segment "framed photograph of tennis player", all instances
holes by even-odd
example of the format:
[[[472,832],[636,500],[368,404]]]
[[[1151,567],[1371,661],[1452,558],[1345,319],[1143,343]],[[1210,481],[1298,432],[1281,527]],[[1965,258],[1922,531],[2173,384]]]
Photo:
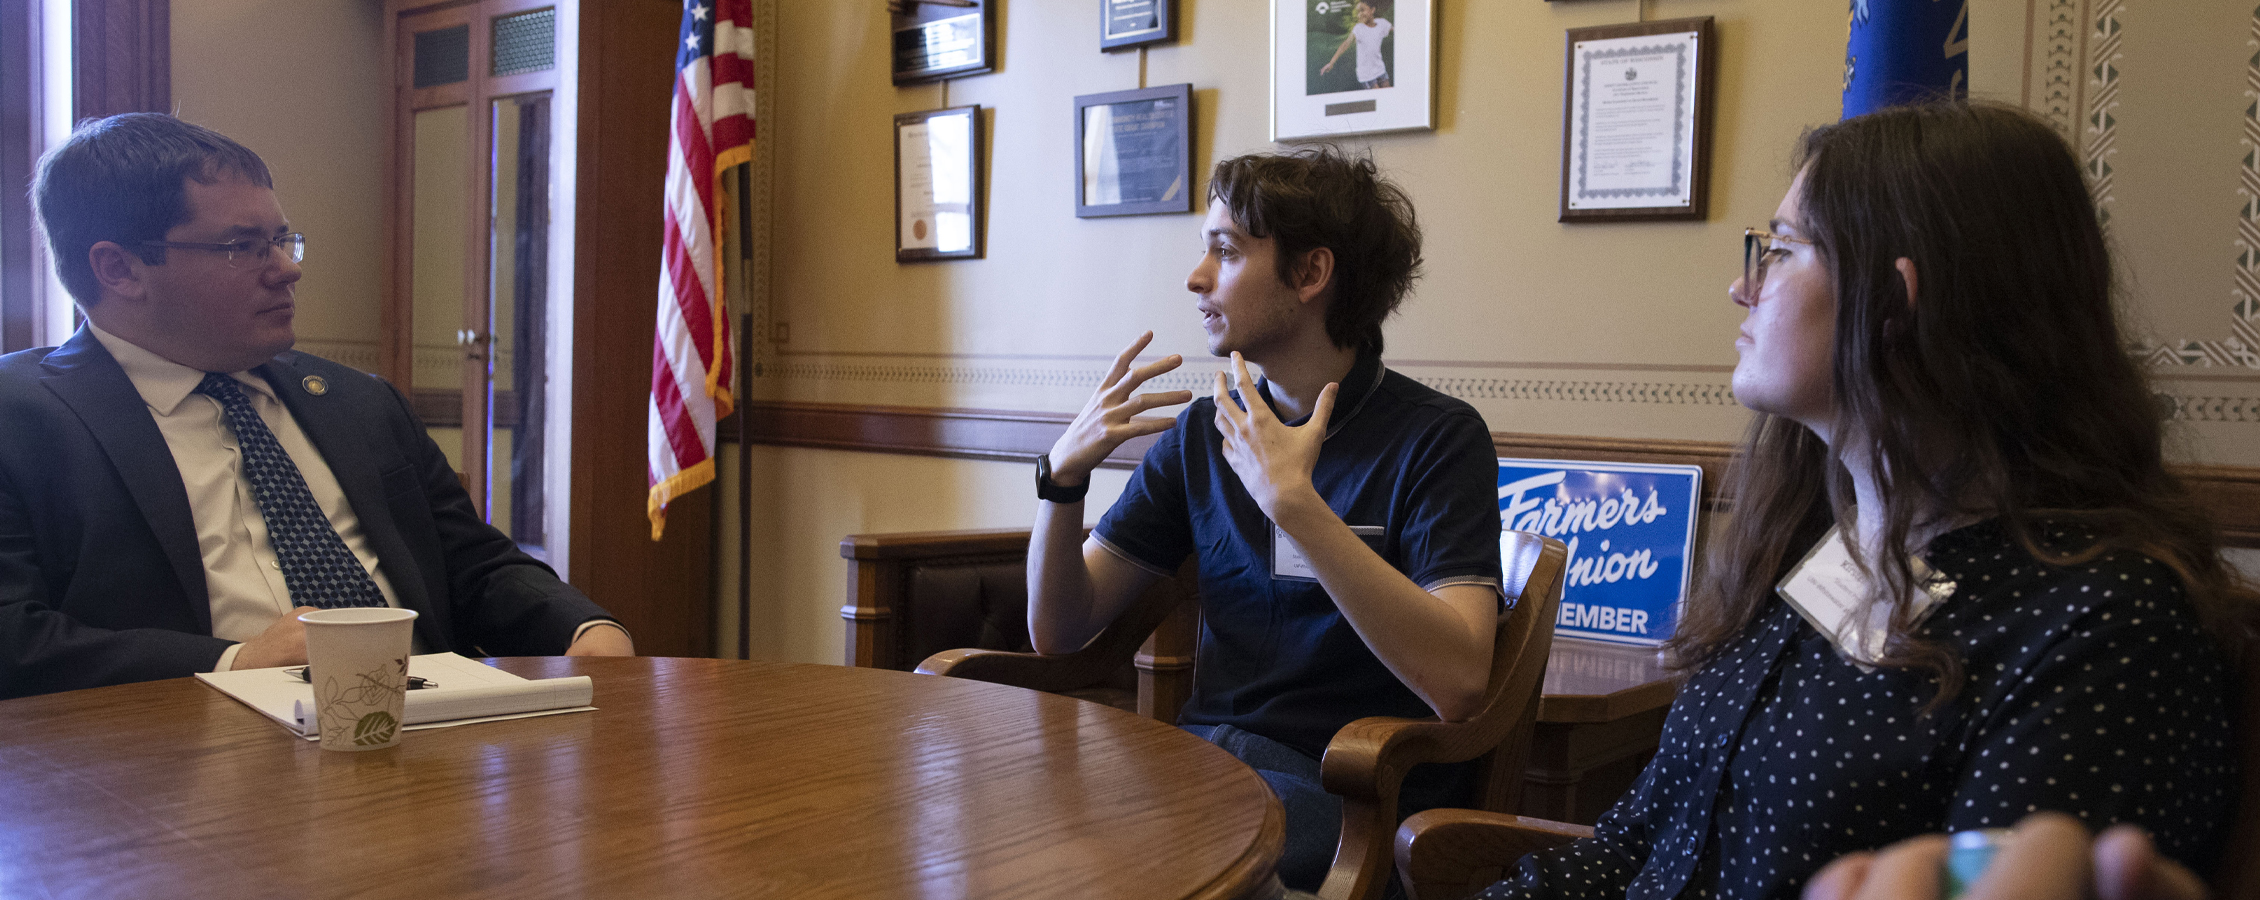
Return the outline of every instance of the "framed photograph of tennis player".
[[[892,83],[898,86],[995,71],[995,0],[889,0],[892,67]]]
[[[983,195],[980,160],[983,132],[979,105],[894,115],[896,174],[896,258],[898,262],[982,257]]]
[[[1132,48],[1151,44],[1173,42],[1176,38],[1176,0],[1100,0],[1101,21],[1100,48],[1104,51]]]
[[[1702,17],[1567,30],[1566,42],[1565,114],[1560,221],[1701,220],[1707,216],[1708,173],[1715,74],[1715,42],[1712,18]]]
[[[1192,86],[1188,83],[1075,97],[1076,129],[1077,217],[1191,212],[1192,175],[1190,163]]]
[[[1436,43],[1434,0],[1272,0],[1272,140],[1280,141],[1434,128],[1436,92],[1432,74]]]

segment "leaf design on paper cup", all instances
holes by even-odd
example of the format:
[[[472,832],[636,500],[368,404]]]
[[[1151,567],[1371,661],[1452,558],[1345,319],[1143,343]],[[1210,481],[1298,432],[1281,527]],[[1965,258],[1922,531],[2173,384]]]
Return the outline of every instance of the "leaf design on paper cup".
[[[355,725],[353,738],[355,744],[366,746],[383,744],[391,741],[398,731],[399,723],[388,711],[378,710],[362,716]]]
[[[405,692],[404,675],[394,675],[393,665],[386,664],[383,668],[342,678],[324,677],[315,690],[322,732],[329,740],[339,740],[350,729],[352,742],[358,745],[379,745],[390,741],[399,728],[399,721],[388,711],[383,709],[362,713],[369,706],[389,706],[391,700]]]

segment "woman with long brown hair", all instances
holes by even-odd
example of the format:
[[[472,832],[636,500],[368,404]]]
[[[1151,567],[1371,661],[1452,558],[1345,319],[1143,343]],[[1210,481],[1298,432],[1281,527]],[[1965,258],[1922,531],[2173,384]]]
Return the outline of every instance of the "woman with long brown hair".
[[[1757,414],[1729,480],[1735,513],[1719,534],[1669,653],[1690,674],[1668,719],[1660,754],[1586,841],[1530,857],[1483,897],[1788,897],[1829,860],[1926,832],[2009,826],[2036,810],[2066,811],[2094,827],[2127,821],[2149,829],[2165,854],[2203,872],[2218,853],[2235,783],[2230,656],[2245,635],[2255,598],[2220,561],[2216,531],[2164,466],[2158,409],[2118,332],[2110,255],[2073,155],[2048,125],[2012,108],[1940,103],[1891,109],[1811,130],[1800,143],[1796,176],[1770,225],[1747,232],[1744,275],[1729,291],[1747,309],[1733,381],[1737,399]]]

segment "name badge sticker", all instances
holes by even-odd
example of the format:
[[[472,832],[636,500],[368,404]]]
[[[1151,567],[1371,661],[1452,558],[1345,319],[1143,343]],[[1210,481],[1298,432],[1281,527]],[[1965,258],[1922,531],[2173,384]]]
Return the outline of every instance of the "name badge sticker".
[[[1869,583],[1855,564],[1841,528],[1832,528],[1777,587],[1777,593],[1832,643],[1846,660],[1868,671],[1882,657],[1888,637],[1891,608],[1886,604],[1873,605],[1863,617],[1859,606],[1869,594]],[[1918,557],[1909,560],[1918,585],[1912,599],[1915,621],[1919,622],[1955,589]]]
[[[1318,582],[1315,571],[1311,566],[1305,553],[1291,536],[1280,530],[1276,523],[1270,523],[1272,545],[1272,577],[1276,580],[1290,580],[1310,582]],[[1370,546],[1374,545],[1374,539],[1386,534],[1385,526],[1353,526],[1349,528]]]

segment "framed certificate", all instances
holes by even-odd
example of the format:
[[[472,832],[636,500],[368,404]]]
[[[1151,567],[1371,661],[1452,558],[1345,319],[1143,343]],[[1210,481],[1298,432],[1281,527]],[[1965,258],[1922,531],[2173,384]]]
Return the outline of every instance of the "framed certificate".
[[[1712,18],[1694,18],[1568,30],[1566,40],[1565,114],[1560,221],[1705,219],[1716,50]]]
[[[1177,0],[1101,0],[1100,49],[1107,51],[1174,41],[1176,37],[1175,8]]]
[[[896,171],[896,258],[898,262],[982,257],[983,188],[978,157],[983,139],[979,105],[895,115],[894,119]]]
[[[1431,67],[1436,43],[1434,0],[1269,0],[1272,6],[1272,139],[1278,141],[1434,128],[1436,99]]]
[[[1190,83],[1075,97],[1076,216],[1082,217],[1191,212],[1192,178],[1190,163],[1191,87]]]
[[[995,30],[994,0],[890,0],[892,79],[895,85],[919,83],[993,71]]]

